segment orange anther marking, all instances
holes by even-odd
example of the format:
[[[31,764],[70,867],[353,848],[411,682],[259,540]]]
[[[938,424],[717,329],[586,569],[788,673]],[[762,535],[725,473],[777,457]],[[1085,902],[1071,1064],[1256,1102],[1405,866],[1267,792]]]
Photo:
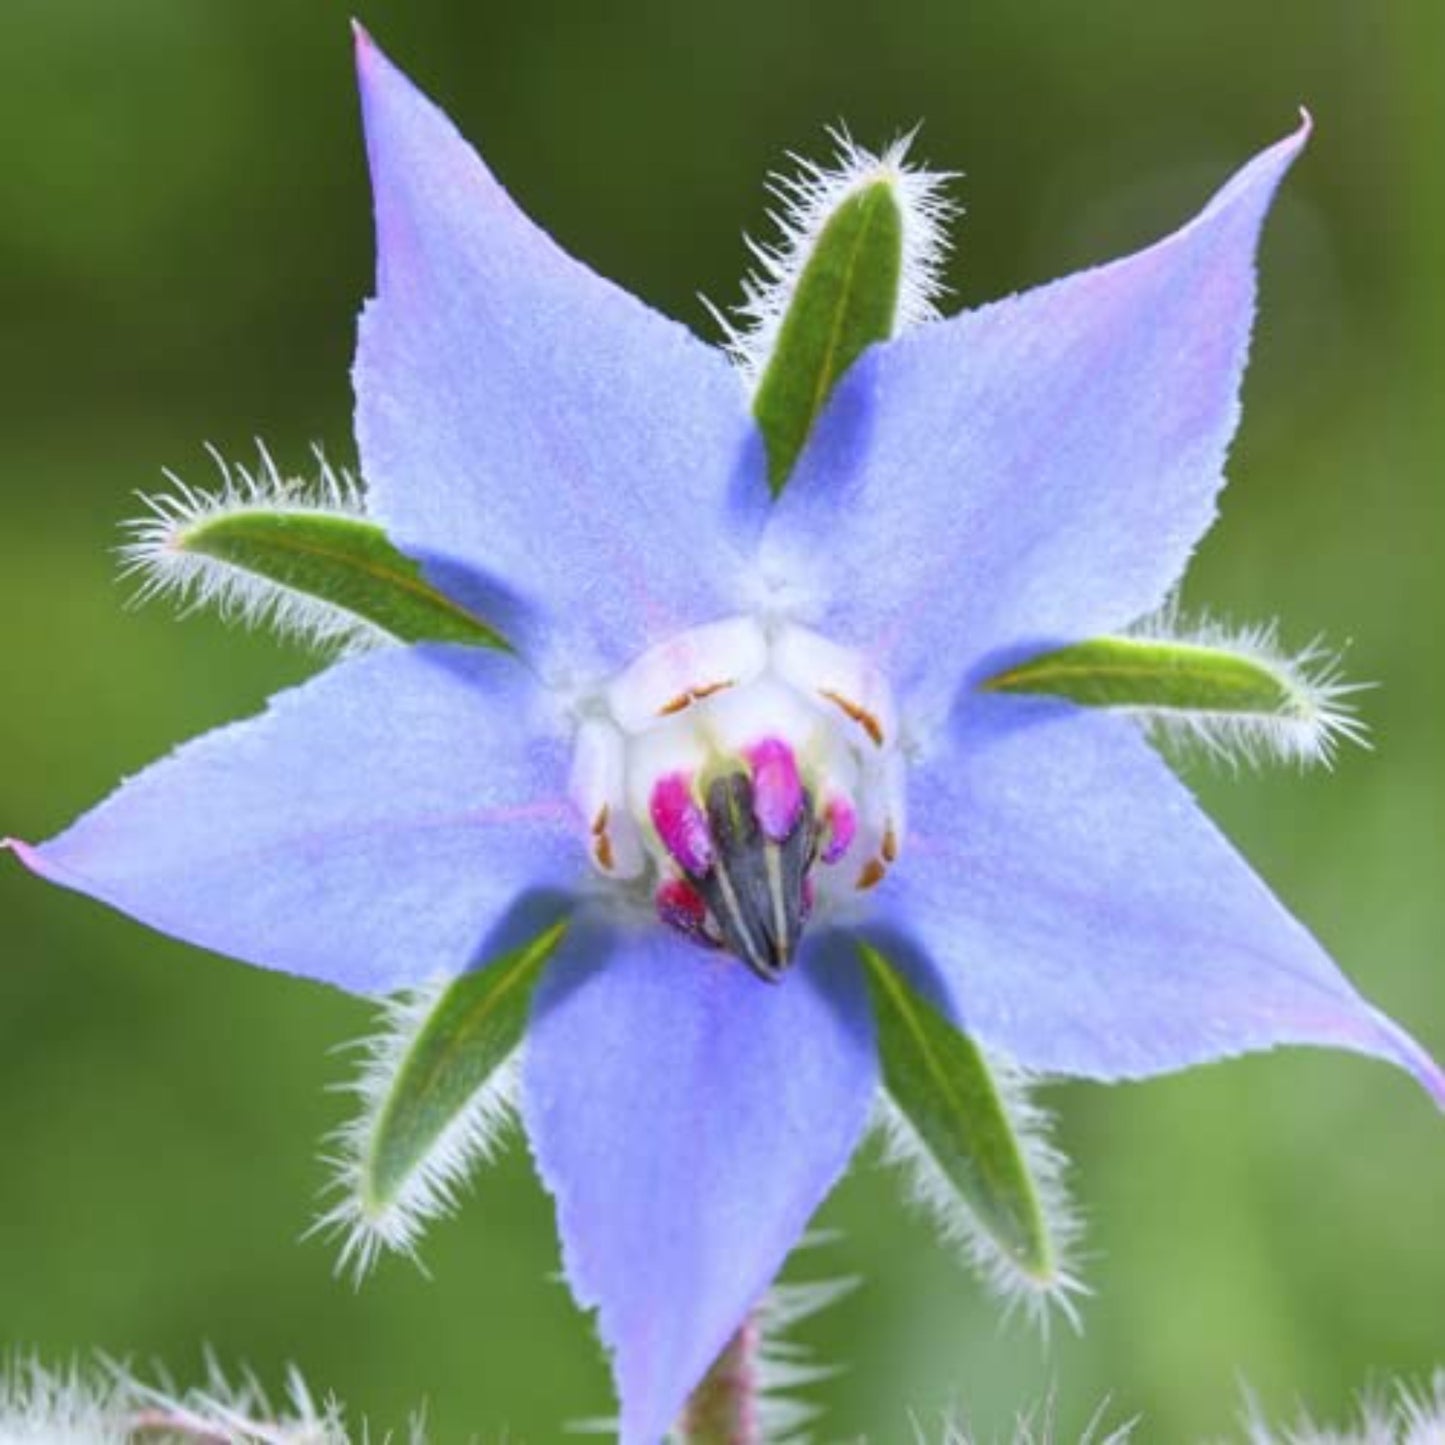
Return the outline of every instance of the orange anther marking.
[[[859,704],[834,690],[820,689],[820,695],[843,711],[851,720],[863,728],[875,746],[882,747],[884,743],[884,735],[882,727],[877,718]]]
[[[891,821],[886,828],[881,843],[881,857],[888,865],[896,861],[898,854],[898,843],[896,834]]]
[[[734,679],[725,679],[716,682],[704,684],[689,689],[675,696],[658,709],[657,716],[671,716],[681,712],[695,702],[703,700],[719,692],[735,685]]]
[[[866,891],[871,889],[881,882],[887,871],[886,865],[878,859],[869,859],[860,872],[855,886],[858,891]]]
[[[609,819],[609,805],[603,804],[596,815],[591,825],[591,830],[594,836],[602,836],[606,831]]]
[[[605,871],[610,873],[614,867],[615,859],[609,835],[604,831],[597,835],[594,844],[594,855],[599,866]]]

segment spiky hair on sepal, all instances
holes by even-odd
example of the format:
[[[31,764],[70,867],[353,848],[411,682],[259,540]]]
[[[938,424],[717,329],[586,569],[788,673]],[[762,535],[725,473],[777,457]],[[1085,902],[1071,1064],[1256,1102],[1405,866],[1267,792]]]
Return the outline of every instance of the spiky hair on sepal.
[[[129,1438],[127,1403],[110,1372],[83,1371],[78,1365],[49,1370],[31,1356],[14,1356],[0,1363],[0,1441],[5,1445],[125,1445]]]
[[[51,1370],[29,1355],[0,1361],[0,1445],[135,1445],[139,1440],[225,1442],[229,1445],[403,1445],[425,1445],[423,1416],[416,1414],[404,1436],[374,1435],[364,1423],[357,1434],[347,1430],[340,1404],[333,1398],[318,1399],[295,1367],[287,1369],[284,1398],[274,1403],[253,1373],[244,1370],[229,1376],[208,1352],[204,1383],[184,1390],[158,1369],[147,1379],[125,1365],[99,1355],[93,1362]]]
[[[494,1158],[516,1116],[520,1068],[519,1048],[494,1071],[439,1133],[393,1197],[378,1202],[369,1187],[371,1155],[393,1083],[452,980],[444,978],[382,1001],[377,1031],[352,1047],[361,1057],[355,1078],[336,1087],[356,1100],[356,1114],[331,1135],[324,1161],[332,1173],[326,1192],[333,1201],[310,1230],[339,1240],[338,1273],[349,1273],[358,1284],[386,1251],[407,1255],[417,1262],[419,1240],[430,1221],[451,1215],[459,1205],[463,1188],[476,1168]]]
[[[284,637],[327,652],[349,653],[386,644],[394,639],[379,628],[348,611],[186,546],[188,538],[221,518],[247,513],[322,515],[365,518],[365,491],[355,475],[332,466],[318,447],[314,452],[317,473],[310,480],[284,476],[265,447],[258,444],[258,461],[252,466],[227,461],[216,449],[207,448],[221,476],[214,489],[194,487],[169,470],[170,491],[137,494],[147,513],[122,525],[128,539],[117,549],[121,578],[138,580],[132,606],[163,597],[179,606],[182,616],[208,609],[248,628],[267,628]]]
[[[1358,1399],[1354,1421],[1339,1427],[1321,1426],[1305,1413],[1293,1425],[1278,1427],[1267,1423],[1257,1402],[1250,1400],[1245,1411],[1244,1428],[1247,1445],[1441,1445],[1445,1440],[1445,1369],[1438,1369],[1428,1383],[1417,1386],[1397,1381],[1387,1387],[1365,1390]]]
[[[1332,766],[1341,744],[1370,748],[1367,727],[1358,714],[1354,698],[1375,684],[1344,681],[1342,655],[1318,637],[1293,654],[1283,647],[1274,621],[1238,626],[1205,614],[1188,620],[1174,598],[1166,605],[1129,628],[1127,635],[1141,641],[1165,642],[1235,653],[1269,672],[1287,703],[1281,711],[1233,712],[1152,707],[1131,709],[1154,738],[1164,748],[1237,767],[1281,762],[1303,768],[1314,765]]]
[[[1082,1231],[1081,1220],[1065,1189],[1066,1160],[1050,1141],[1051,1115],[1032,1100],[1031,1091],[1037,1082],[1013,1065],[992,1056],[987,1061],[1002,1106],[1009,1119],[1036,1196],[1048,1242],[1048,1267],[1038,1272],[1028,1270],[984,1227],[906,1116],[881,1089],[874,1105],[873,1128],[884,1163],[901,1169],[907,1182],[909,1202],[934,1222],[942,1238],[1004,1304],[1005,1316],[1021,1308],[1045,1337],[1054,1313],[1061,1315],[1073,1329],[1079,1329],[1078,1299],[1089,1292],[1074,1271],[1074,1256]]]
[[[816,1360],[810,1348],[790,1335],[796,1327],[854,1292],[860,1281],[851,1277],[832,1280],[789,1281],[773,1285],[753,1316],[758,1330],[757,1355],[760,1382],[759,1413],[765,1440],[782,1445],[812,1445],[808,1428],[823,1412],[822,1407],[797,1393],[836,1375],[842,1367]]]
[[[209,1353],[204,1384],[180,1391],[167,1378],[151,1385],[123,1367],[112,1366],[116,1398],[129,1401],[130,1433],[125,1437],[205,1441],[222,1440],[239,1445],[352,1445],[340,1405],[333,1397],[318,1401],[298,1369],[293,1366],[287,1369],[284,1401],[275,1404],[254,1374],[247,1369],[229,1376]],[[421,1445],[419,1431],[412,1429],[409,1445]],[[368,1437],[363,1427],[362,1442]]]
[[[1051,1397],[1040,1407],[1022,1411],[1014,1419],[1012,1431],[1007,1437],[1008,1445],[1063,1445],[1064,1439],[1057,1426],[1055,1400]],[[1136,1421],[1131,1421],[1111,1429],[1104,1423],[1107,1404],[1098,1409],[1077,1437],[1070,1437],[1074,1445],[1124,1445],[1132,1439]],[[945,1419],[941,1434],[934,1437],[915,1423],[915,1445],[929,1445],[933,1437],[941,1445],[985,1445],[984,1437],[977,1435],[965,1420],[951,1412]],[[1003,1445],[995,1436],[990,1445]]]
[[[931,171],[911,164],[908,155],[917,131],[905,133],[878,154],[856,143],[844,127],[828,131],[836,153],[830,165],[789,153],[797,173],[775,173],[767,186],[776,204],[768,215],[778,234],[770,243],[744,238],[758,268],[743,282],[743,296],[730,317],[717,307],[709,307],[724,331],[724,345],[750,389],[756,386],[768,364],[799,278],[827,221],[849,195],[882,179],[892,184],[903,220],[903,247],[895,334],[938,316],[937,302],[944,290],[943,269],[951,244],[946,227],[962,210],[943,193],[956,173]]]

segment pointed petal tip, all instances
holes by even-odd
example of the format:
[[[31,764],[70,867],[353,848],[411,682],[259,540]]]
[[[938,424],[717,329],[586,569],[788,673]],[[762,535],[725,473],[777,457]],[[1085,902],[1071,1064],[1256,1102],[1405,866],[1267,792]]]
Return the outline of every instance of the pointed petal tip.
[[[1372,1010],[1375,1021],[1384,1037],[1389,1057],[1398,1063],[1414,1076],[1440,1110],[1445,1113],[1445,1071],[1415,1039],[1385,1015]]]
[[[1302,104],[1298,108],[1298,122],[1294,129],[1286,135],[1270,149],[1286,154],[1291,159],[1300,153],[1312,136],[1314,128],[1314,119],[1311,111]]]
[[[394,63],[362,22],[354,18],[350,22],[352,31],[354,59],[358,81],[363,97],[370,91],[383,85],[389,77],[398,77],[400,73]]]
[[[83,874],[72,867],[72,861],[58,845],[65,835],[61,834],[41,844],[31,844],[17,838],[9,837],[0,838],[0,851],[11,851],[30,874],[48,883],[100,898],[102,902],[108,901]]]
[[[566,1278],[579,1305],[597,1308],[597,1330],[610,1351],[620,1410],[618,1445],[659,1445],[701,1378],[767,1288],[851,1158],[870,1114],[878,1079],[866,997],[852,950],[827,953],[826,987],[799,970],[768,991],[741,968],[701,969],[685,944],[654,930],[633,937],[595,918],[568,938],[544,977],[530,1026],[523,1068],[523,1115],[537,1168],[556,1204]],[[597,1129],[603,1119],[648,1118],[649,1129]],[[645,1054],[617,1048],[617,1040],[645,1035],[657,1044]]]
[[[1428,1094],[1435,1105],[1441,1112],[1445,1114],[1445,1071],[1429,1056],[1416,1047],[1411,1058],[1405,1061],[1407,1066]]]
[[[46,856],[43,845],[34,845],[14,837],[2,837],[0,841],[0,851],[10,851],[31,874],[47,882],[84,891],[83,885],[73,881],[74,876],[51,858]]]
[[[1203,223],[1220,218],[1225,212],[1236,209],[1252,218],[1252,228],[1256,231],[1263,221],[1277,188],[1306,145],[1313,131],[1313,116],[1302,105],[1299,110],[1299,122],[1293,131],[1260,151],[1217,190],[1202,212],[1161,244],[1169,245],[1179,238],[1197,232]]]
[[[354,17],[351,23],[356,81],[361,104],[364,130],[369,149],[373,127],[371,117],[377,91],[381,86],[390,63],[366,27]]]

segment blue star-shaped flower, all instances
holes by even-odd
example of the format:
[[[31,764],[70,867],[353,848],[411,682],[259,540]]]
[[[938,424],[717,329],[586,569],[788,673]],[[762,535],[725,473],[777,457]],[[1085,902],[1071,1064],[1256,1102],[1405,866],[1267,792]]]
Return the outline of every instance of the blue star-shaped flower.
[[[568,1279],[614,1351],[624,1441],[654,1442],[787,1255],[857,1145],[878,1084],[873,1027],[854,940],[876,941],[976,1039],[1030,1069],[1100,1079],[1134,1078],[1279,1043],[1337,1045],[1402,1063],[1444,1104],[1445,1077],[1399,1028],[1369,1006],[1224,840],[1128,720],[1047,700],[985,694],[972,685],[1006,660],[1122,628],[1162,604],[1213,516],[1248,343],[1256,239],[1273,190],[1305,139],[1303,130],[1255,158],[1188,226],[1138,255],[910,333],[869,351],[840,385],[782,497],[771,503],[758,430],[729,359],[571,260],[521,214],[449,123],[362,37],[360,73],[376,202],[380,272],[356,359],[357,431],[372,513],[441,588],[500,627],[515,652],[415,645],[342,662],[248,721],[185,745],[44,846],[13,845],[32,869],[201,946],[368,994],[479,965],[566,911],[574,920],[539,989],[526,1047],[523,1105],[529,1140],[557,1205]]]

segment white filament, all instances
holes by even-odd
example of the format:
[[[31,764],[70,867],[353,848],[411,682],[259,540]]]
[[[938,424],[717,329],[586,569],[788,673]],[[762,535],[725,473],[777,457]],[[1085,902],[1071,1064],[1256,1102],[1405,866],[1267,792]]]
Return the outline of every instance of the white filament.
[[[602,687],[597,697],[583,700],[574,753],[572,797],[589,831],[586,847],[601,874],[621,881],[643,876],[645,869],[632,850],[634,836],[652,857],[658,877],[670,876],[674,865],[650,815],[652,792],[662,778],[681,775],[700,801],[709,772],[746,765],[750,749],[765,740],[779,740],[790,748],[817,811],[834,798],[846,800],[860,822],[848,855],[813,874],[820,908],[840,906],[880,882],[904,846],[905,778],[897,708],[885,678],[859,655],[803,627],[736,616],[682,633],[645,653]],[[625,827],[609,868],[597,855],[595,826],[604,813],[609,823],[625,810]]]
[[[630,880],[641,872],[646,862],[640,833],[628,805],[625,740],[620,730],[608,720],[590,717],[581,724],[576,737],[570,792],[589,831],[589,856],[595,868],[606,877]]]

